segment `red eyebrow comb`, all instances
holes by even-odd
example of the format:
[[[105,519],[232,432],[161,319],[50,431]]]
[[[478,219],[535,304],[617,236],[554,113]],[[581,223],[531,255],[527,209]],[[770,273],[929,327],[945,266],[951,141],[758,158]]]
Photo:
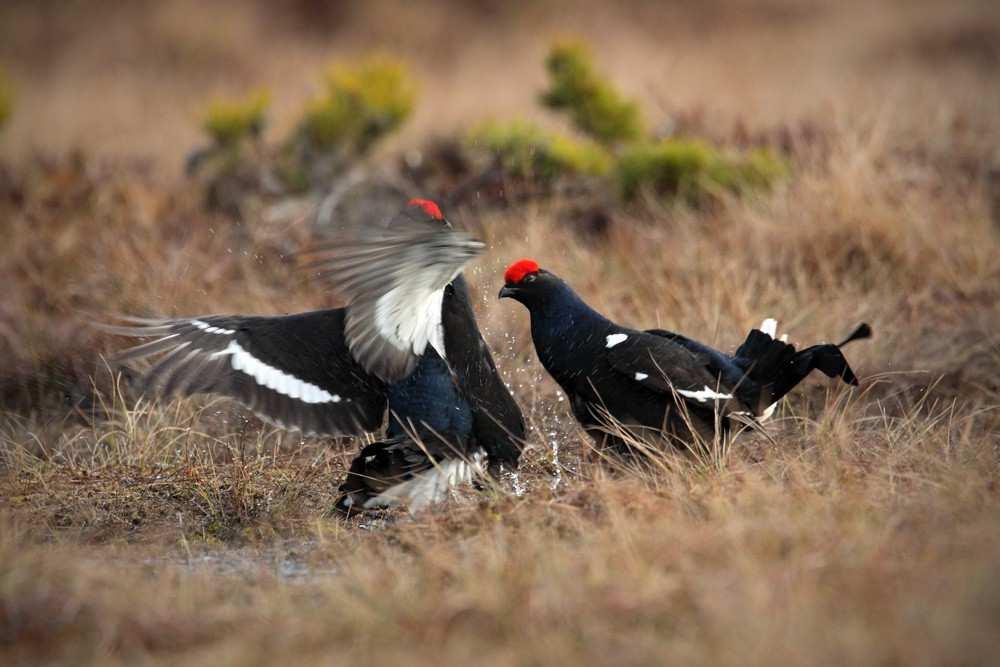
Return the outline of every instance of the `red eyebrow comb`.
[[[414,198],[409,201],[407,205],[420,207],[423,211],[436,220],[443,220],[444,217],[438,205],[433,201],[426,199]]]
[[[515,262],[508,267],[505,272],[504,277],[506,283],[515,284],[519,283],[525,276],[533,273],[537,273],[540,269],[538,263],[530,259],[522,259]]]

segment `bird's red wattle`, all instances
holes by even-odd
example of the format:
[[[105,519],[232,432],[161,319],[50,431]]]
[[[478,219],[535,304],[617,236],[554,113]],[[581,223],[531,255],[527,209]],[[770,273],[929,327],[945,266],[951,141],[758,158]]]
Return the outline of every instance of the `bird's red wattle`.
[[[505,272],[504,276],[506,284],[517,284],[527,275],[538,272],[540,268],[536,261],[529,259],[522,259],[510,265]]]
[[[433,201],[425,199],[416,198],[409,200],[407,206],[417,206],[424,210],[428,215],[437,220],[443,220],[444,217],[438,205]]]

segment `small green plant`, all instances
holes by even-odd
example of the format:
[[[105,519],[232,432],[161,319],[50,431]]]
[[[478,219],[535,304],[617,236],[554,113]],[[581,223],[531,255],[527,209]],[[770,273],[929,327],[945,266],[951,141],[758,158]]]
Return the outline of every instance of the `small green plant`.
[[[635,198],[642,188],[650,188],[660,195],[673,195],[693,187],[708,172],[716,158],[714,151],[701,141],[678,141],[668,140],[654,143],[638,143],[624,151],[617,163],[616,174],[622,196],[627,200]]]
[[[245,139],[255,139],[260,137],[266,124],[266,113],[271,99],[266,91],[259,91],[242,100],[216,100],[210,104],[203,120],[203,128],[217,147],[234,147]]]
[[[415,88],[403,63],[384,56],[374,56],[353,65],[335,65],[326,73],[324,93],[308,105],[302,125],[302,131],[311,145],[322,150],[328,150],[340,146],[351,148],[361,154],[365,153],[379,140],[399,127],[411,114],[416,96]]]
[[[508,122],[491,122],[482,124],[471,133],[469,139],[472,146],[484,149],[497,157],[506,172],[518,177],[531,178],[547,181],[566,175],[603,176],[609,172],[611,165],[611,156],[604,148],[590,141],[583,141],[546,132],[534,124],[526,121],[515,120]]]
[[[559,43],[551,49],[545,64],[550,80],[550,88],[540,96],[542,103],[552,109],[567,112],[575,126],[582,132],[606,145],[639,139],[643,133],[643,124],[637,104],[624,98],[610,83],[599,76],[595,71],[589,51],[580,43]]]
[[[702,141],[666,139],[655,142],[645,142],[632,145],[621,154],[616,166],[616,176],[622,197],[627,200],[633,199],[645,188],[658,195],[685,196],[694,201],[720,190],[742,193],[753,188],[766,188],[787,173],[784,163],[764,149],[752,151],[743,156],[731,157]]]
[[[13,93],[11,85],[3,70],[0,70],[0,129],[4,126],[9,119],[12,112],[13,102]]]
[[[612,159],[609,153],[601,146],[592,142],[574,139],[561,135],[554,135],[549,145],[549,159],[561,172],[597,176],[606,175],[610,170],[612,163]]]
[[[767,189],[775,183],[789,175],[789,164],[771,151],[765,148],[759,148],[750,151],[741,158],[736,166],[738,178],[731,188],[741,192],[748,188]]]

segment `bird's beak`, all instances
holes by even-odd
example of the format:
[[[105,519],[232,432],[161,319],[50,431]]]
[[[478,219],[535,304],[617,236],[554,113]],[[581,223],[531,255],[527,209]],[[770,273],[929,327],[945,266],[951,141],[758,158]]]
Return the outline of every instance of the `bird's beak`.
[[[499,291],[498,299],[513,297],[517,294],[517,287],[511,287],[505,286]]]

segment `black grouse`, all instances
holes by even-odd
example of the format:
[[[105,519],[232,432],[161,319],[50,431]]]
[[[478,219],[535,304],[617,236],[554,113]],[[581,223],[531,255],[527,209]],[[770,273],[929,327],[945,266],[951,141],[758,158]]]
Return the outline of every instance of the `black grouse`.
[[[665,438],[681,446],[691,441],[693,429],[700,438],[712,439],[718,422],[725,432],[736,417],[767,419],[777,402],[814,369],[855,386],[859,382],[839,348],[848,342],[871,336],[870,326],[862,324],[840,345],[818,344],[799,351],[784,338],[776,340],[776,321],[771,319],[752,331],[732,356],[685,337],[665,330],[641,331],[617,325],[587,305],[566,283],[531,260],[519,260],[508,268],[499,298],[513,298],[529,308],[531,333],[539,360],[566,393],[575,417],[598,443],[624,454],[630,453],[629,439],[647,441]],[[622,426],[630,437],[622,438]]]
[[[525,430],[522,414],[508,391],[479,332],[461,269],[467,261],[481,252],[484,245],[451,228],[434,201],[414,199],[392,221],[339,232],[313,266],[348,299],[348,307],[276,317],[214,316],[167,320],[123,318],[131,326],[106,326],[111,333],[154,339],[124,351],[113,359],[120,363],[153,356],[159,357],[144,377],[145,388],[163,395],[215,393],[235,398],[268,422],[308,434],[338,436],[379,430],[389,415],[384,439],[363,448],[350,467],[336,507],[345,512],[405,503],[412,511],[443,498],[450,487],[502,466],[517,467]]]

